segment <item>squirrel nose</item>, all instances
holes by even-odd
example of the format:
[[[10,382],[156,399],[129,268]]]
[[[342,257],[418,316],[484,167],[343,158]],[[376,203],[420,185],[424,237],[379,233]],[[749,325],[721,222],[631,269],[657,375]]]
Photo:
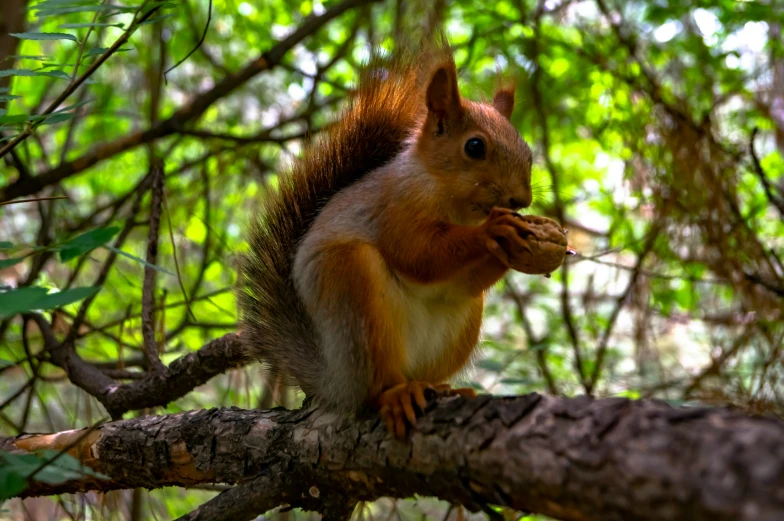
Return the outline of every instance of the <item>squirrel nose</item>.
[[[517,210],[529,206],[531,203],[531,196],[522,196],[518,195],[509,197],[506,207],[513,210]]]

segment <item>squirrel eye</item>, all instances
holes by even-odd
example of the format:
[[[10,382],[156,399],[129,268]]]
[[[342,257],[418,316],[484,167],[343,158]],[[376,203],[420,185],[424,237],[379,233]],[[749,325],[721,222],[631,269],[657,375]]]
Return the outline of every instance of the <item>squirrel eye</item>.
[[[464,150],[467,155],[472,158],[477,159],[485,159],[485,145],[482,139],[475,137],[468,140],[465,144]]]

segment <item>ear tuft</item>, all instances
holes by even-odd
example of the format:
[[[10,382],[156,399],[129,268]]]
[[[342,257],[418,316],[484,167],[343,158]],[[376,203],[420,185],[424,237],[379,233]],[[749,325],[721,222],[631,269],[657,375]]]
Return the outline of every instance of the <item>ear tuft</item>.
[[[440,66],[433,74],[427,89],[426,98],[427,109],[440,120],[449,119],[459,114],[461,107],[461,103],[457,84],[456,71],[453,64]]]
[[[493,105],[495,109],[507,119],[510,120],[514,109],[514,87],[505,87],[496,91],[493,100]]]

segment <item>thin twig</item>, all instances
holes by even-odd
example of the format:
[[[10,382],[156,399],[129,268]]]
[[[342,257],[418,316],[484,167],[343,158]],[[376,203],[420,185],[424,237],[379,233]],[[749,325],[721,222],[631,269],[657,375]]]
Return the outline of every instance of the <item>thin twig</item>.
[[[68,199],[68,196],[51,196],[49,197],[42,197],[25,199],[21,199],[10,201],[4,202],[0,202],[0,206],[22,203],[36,202],[41,201],[57,200],[64,199]]]
[[[183,63],[197,50],[201,47],[205,40],[211,22],[213,1],[209,0],[208,11],[208,16],[206,24],[204,30],[200,39],[194,47],[180,60],[164,72],[164,80],[168,83],[166,75],[173,70]]]
[[[109,49],[105,52],[78,78],[72,81],[61,93],[39,116],[45,116],[53,112],[74,92],[113,54],[123,45],[127,42],[130,37],[141,24],[152,16],[160,7],[154,7],[137,20],[135,18],[128,28]],[[27,128],[16,136],[3,147],[0,150],[0,158],[10,151],[32,134],[32,131],[46,119],[41,117],[33,124],[28,124]],[[135,14],[134,19],[144,7],[144,3]]]
[[[559,178],[557,170],[550,153],[550,143],[549,128],[540,86],[542,73],[541,64],[534,69],[531,85],[533,102],[542,132],[541,140],[546,168],[550,176],[555,200],[556,215],[559,222],[566,222],[565,213],[559,190]],[[582,354],[581,342],[573,316],[569,292],[569,264],[565,263],[562,267],[562,274],[561,303],[562,313],[574,354],[574,368],[585,391],[589,393],[589,383],[586,377]],[[538,64],[539,48],[539,41],[541,37],[541,18],[545,2],[540,0],[534,18],[534,38],[532,42],[532,60]]]
[[[755,149],[754,141],[759,129],[755,127],[752,132],[749,143],[749,152],[752,159],[752,163],[754,167],[754,171],[761,183],[768,199],[777,209],[782,217],[784,218],[784,199],[782,199],[773,193],[773,188],[762,166]]]
[[[638,257],[626,287],[622,294],[617,297],[616,302],[604,330],[597,349],[595,361],[588,383],[587,393],[591,394],[595,388],[601,373],[610,338],[620,313],[629,297],[634,289],[641,274],[640,271],[645,260],[652,250],[656,239],[662,227],[661,220],[656,220],[654,224],[650,227],[646,235],[646,240],[642,250]]]
[[[169,209],[166,194],[164,189],[163,194],[163,201],[166,212],[169,234],[173,250],[172,253],[175,265],[175,269],[177,276],[178,282],[180,286],[186,306],[186,313],[191,316],[191,318],[195,320],[195,316],[191,310],[188,294],[185,288],[179,265],[174,237],[171,217],[171,213]]]
[[[79,47],[76,59],[72,76],[70,84],[76,82],[79,67],[85,46],[93,30],[94,25],[90,25],[88,29],[85,37],[81,43]],[[101,12],[101,9],[97,9],[93,17],[92,24],[95,24]],[[102,6],[106,3],[106,0],[102,0],[99,5]]]
[[[278,66],[289,51],[304,39],[317,31],[325,24],[348,10],[378,0],[345,0],[334,5],[320,15],[307,18],[298,28],[267,51],[254,58],[241,70],[224,78],[209,89],[193,97],[189,103],[183,105],[170,116],[147,129],[138,131],[94,147],[83,155],[33,177],[17,180],[0,189],[0,201],[5,201],[33,194],[45,187],[57,183],[90,167],[98,162],[144,144],[179,132],[189,122],[199,117],[218,100],[226,96],[258,74]],[[100,59],[85,74],[92,74],[97,64],[102,63]],[[120,46],[116,43],[107,53],[113,52]],[[6,152],[4,148],[0,153],[0,158]]]

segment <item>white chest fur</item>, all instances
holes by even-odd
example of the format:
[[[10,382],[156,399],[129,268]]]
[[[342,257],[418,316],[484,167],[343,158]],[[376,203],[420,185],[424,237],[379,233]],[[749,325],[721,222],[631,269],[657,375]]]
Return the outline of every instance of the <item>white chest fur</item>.
[[[456,295],[445,285],[422,286],[410,283],[401,283],[400,292],[403,315],[403,336],[406,353],[405,373],[409,379],[421,379],[427,368],[432,367],[442,360],[444,351],[453,347],[462,331],[471,311],[470,300],[463,295]]]

